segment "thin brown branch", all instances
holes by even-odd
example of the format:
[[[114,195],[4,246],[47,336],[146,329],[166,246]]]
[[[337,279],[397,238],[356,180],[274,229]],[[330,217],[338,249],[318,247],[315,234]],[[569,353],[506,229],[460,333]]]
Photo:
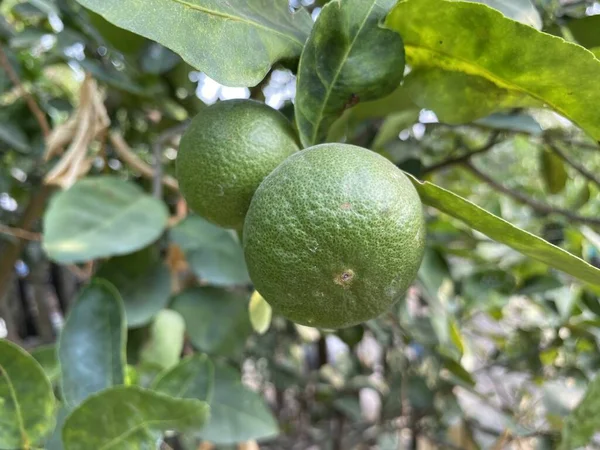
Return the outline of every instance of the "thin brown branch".
[[[559,157],[583,176],[590,181],[594,183],[600,188],[600,178],[598,178],[591,172],[568,155],[564,152],[556,145],[548,141],[549,148]]]
[[[531,198],[519,191],[514,190],[503,185],[478,169],[469,161],[463,163],[463,167],[469,170],[471,173],[494,189],[510,197],[519,202],[528,206],[537,212],[545,215],[554,214],[562,215],[572,221],[586,224],[600,226],[600,219],[591,217],[581,216],[569,210],[551,206]]]
[[[155,172],[153,168],[142,160],[133,152],[120,133],[115,131],[110,133],[109,137],[115,151],[118,155],[128,166],[137,171],[144,177],[153,180]],[[173,191],[178,193],[179,189],[177,181],[172,177],[167,175],[162,177],[162,184]]]
[[[36,232],[32,232],[27,230],[7,226],[0,224],[0,233],[15,237],[19,239],[34,241],[41,241],[41,234]]]
[[[1,46],[0,49],[0,64],[13,84],[22,91],[28,107],[38,122],[44,137],[47,138],[50,134],[51,130],[45,115],[31,94],[25,90],[17,74],[11,65],[5,52]]]
[[[500,133],[497,131],[491,134],[488,140],[484,145],[477,149],[469,152],[461,156],[445,160],[439,163],[426,167],[422,170],[422,174],[426,174],[446,168],[455,165],[464,163],[470,160],[474,156],[486,152],[490,150],[496,145],[498,141],[498,137]]]

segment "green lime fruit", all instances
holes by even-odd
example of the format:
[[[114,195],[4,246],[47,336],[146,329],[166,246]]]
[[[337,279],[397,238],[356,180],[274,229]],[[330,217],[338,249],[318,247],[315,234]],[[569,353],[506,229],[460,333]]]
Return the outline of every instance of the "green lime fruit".
[[[288,158],[261,183],[254,196],[247,214],[243,232],[244,252],[250,276],[256,288],[277,312],[300,324],[329,329],[348,327],[376,317],[385,311],[402,296],[417,274],[424,252],[426,231],[420,198],[407,176],[384,157],[363,148],[344,144],[323,144],[309,148]]]
[[[262,180],[285,159],[299,150],[293,129],[287,119],[279,112],[258,101],[237,99],[217,103],[201,111],[192,121],[181,139],[176,164],[176,168],[180,189],[190,208],[207,220],[225,228],[241,229],[252,197]]]

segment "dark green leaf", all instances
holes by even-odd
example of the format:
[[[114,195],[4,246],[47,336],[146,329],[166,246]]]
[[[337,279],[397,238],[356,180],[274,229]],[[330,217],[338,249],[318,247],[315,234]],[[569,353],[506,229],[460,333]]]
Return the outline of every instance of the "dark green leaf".
[[[52,259],[64,263],[79,262],[109,256],[126,254],[141,249],[157,239],[166,227],[168,212],[164,203],[146,194],[136,185],[112,176],[86,177],[67,190],[59,193],[52,199],[44,217],[44,249]]]
[[[548,192],[552,194],[557,194],[564,190],[568,178],[568,174],[566,170],[562,159],[550,150],[546,149],[540,149],[540,165],[542,178],[544,181]]]
[[[253,440],[258,440],[276,436],[279,432],[277,424],[265,402],[260,396],[242,385],[240,373],[230,367],[221,364],[215,366],[215,380],[213,397],[210,404],[211,414],[209,421],[199,434],[203,439],[218,444],[233,444]]]
[[[302,53],[298,70],[297,95],[295,102],[295,111],[301,142],[306,147],[322,142],[334,121],[347,109],[362,101],[374,100],[389,94],[397,87],[403,77],[404,65],[404,51],[401,37],[380,27],[380,23],[393,4],[393,0],[333,0],[323,8]]]
[[[58,380],[60,373],[60,368],[56,349],[55,345],[47,345],[45,346],[37,347],[31,351],[31,355],[36,359],[43,369],[49,380],[53,383]]]
[[[141,67],[144,72],[155,74],[161,74],[170,70],[176,66],[181,60],[178,55],[165,47],[152,41],[145,49],[141,57]]]
[[[566,25],[578,43],[587,48],[591,49],[596,47],[600,47],[600,35],[598,31],[600,28],[600,15],[593,15],[591,16],[583,17],[571,20]]]
[[[165,369],[172,367],[178,363],[184,345],[185,324],[184,320],[178,312],[171,310],[162,310],[157,315],[150,328],[150,335],[148,339],[145,343],[140,355],[142,362],[159,366]]]
[[[579,46],[540,32],[530,27],[506,18],[499,12],[486,6],[470,2],[439,0],[408,0],[397,4],[386,19],[386,26],[400,33],[404,41],[408,62],[415,69],[432,67],[484,78],[498,89],[510,93],[511,97],[529,96],[534,102],[546,105],[579,125],[595,139],[600,139],[600,110],[587,106],[600,102],[600,92],[597,88],[597,75],[600,70],[600,63],[590,52]],[[498,99],[500,105],[505,99]]]
[[[171,235],[173,241],[183,250],[190,265],[195,275],[213,285],[226,286],[246,284],[250,282],[242,249],[239,243],[231,232],[216,226],[195,215],[191,215],[174,228]]]
[[[83,5],[102,16],[116,25],[158,42],[176,52],[187,62],[219,82],[228,86],[254,86],[263,79],[272,64],[279,60],[298,58],[312,24],[311,20],[304,8],[292,15],[286,0],[230,0],[226,2],[211,0],[77,0]]]
[[[52,387],[42,368],[33,357],[11,342],[4,340],[0,340],[0,449],[28,449],[37,445],[52,429],[54,425],[54,418],[53,414],[55,403]]]
[[[166,394],[173,397],[184,398],[192,398],[209,402],[212,400],[214,385],[214,365],[206,355],[195,355],[186,358],[177,365],[169,370],[161,374],[154,382],[152,386],[153,390]]]
[[[597,376],[589,385],[583,399],[573,411],[566,417],[562,433],[561,450],[571,450],[586,445],[599,429],[600,405],[600,376]]]
[[[62,375],[62,389],[63,399],[68,407],[74,408],[92,394],[107,388],[124,383],[126,360],[125,355],[126,327],[122,302],[116,289],[105,281],[95,280],[80,293],[77,301],[72,308],[59,338],[58,353]]]
[[[239,354],[244,346],[246,338],[250,335],[252,330],[248,315],[248,296],[211,287],[201,287],[188,290],[178,295],[173,299],[172,308],[183,316],[186,323],[186,329],[192,343],[196,348],[207,353],[228,356],[234,356]]]
[[[128,255],[113,258],[101,266],[96,275],[111,282],[118,290],[124,302],[128,327],[137,327],[148,324],[157,313],[167,305],[171,292],[171,279],[169,269],[160,261],[158,253],[154,247],[149,247],[138,252]]]
[[[4,120],[4,117],[0,122],[0,140],[15,150],[25,153],[30,150],[30,145],[28,141],[27,136],[18,125],[12,122]]]
[[[411,180],[419,193],[423,203],[434,207],[447,214],[460,220],[476,230],[501,243],[505,244],[526,255],[591,284],[600,285],[600,270],[566,251],[526,231],[522,230],[501,218],[490,213],[461,197],[429,182],[422,182],[410,176]]]
[[[209,415],[209,406],[204,402],[193,399],[177,399],[158,393],[132,386],[118,386],[103,391],[89,398],[71,413],[67,419],[63,431],[63,441],[65,450],[115,449],[148,449],[155,448],[164,431],[170,430],[185,431],[201,429]]]

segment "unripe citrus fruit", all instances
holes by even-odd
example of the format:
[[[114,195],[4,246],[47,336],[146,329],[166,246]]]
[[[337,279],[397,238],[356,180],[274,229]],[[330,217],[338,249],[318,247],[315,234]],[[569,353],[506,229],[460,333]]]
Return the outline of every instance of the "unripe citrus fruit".
[[[181,191],[190,208],[209,221],[226,228],[241,229],[248,206],[255,191],[263,179],[286,158],[298,150],[293,130],[286,118],[279,112],[262,103],[251,100],[241,100],[237,99],[217,103],[200,112],[192,121],[181,139],[176,164],[177,176]]]
[[[300,324],[324,328],[343,328],[374,318],[388,309],[405,291],[416,276],[424,251],[426,231],[420,198],[407,176],[384,157],[365,149],[347,144],[322,144],[302,151],[288,158],[263,181],[253,197],[244,225],[243,240],[245,256],[251,278],[256,288],[277,312]]]

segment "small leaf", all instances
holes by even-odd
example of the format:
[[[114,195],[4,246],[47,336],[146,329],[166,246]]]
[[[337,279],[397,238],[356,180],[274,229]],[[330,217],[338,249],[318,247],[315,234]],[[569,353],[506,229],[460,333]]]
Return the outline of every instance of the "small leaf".
[[[204,402],[193,399],[177,399],[158,393],[132,386],[118,386],[103,391],[89,398],[73,411],[66,420],[63,430],[63,441],[65,450],[113,449],[146,449],[155,448],[164,431],[173,430],[182,432],[201,429],[209,415],[209,406]]]
[[[277,424],[265,402],[260,396],[242,385],[240,373],[230,367],[220,364],[215,366],[215,381],[213,398],[210,403],[211,411],[211,416],[208,422],[198,435],[204,439],[213,443],[227,445],[253,440],[263,439],[276,436],[279,432]]]
[[[58,353],[62,374],[62,391],[63,399],[68,407],[73,408],[82,402],[90,395],[109,387],[124,384],[126,361],[125,355],[126,339],[126,328],[122,302],[116,289],[105,281],[95,280],[81,291],[77,301],[72,308],[59,338]]]
[[[172,303],[172,308],[183,316],[186,323],[186,330],[193,345],[198,349],[207,353],[225,356],[234,356],[239,354],[243,348],[247,337],[251,334],[251,326],[248,316],[248,296],[211,287],[201,287],[187,290],[175,297]]]
[[[183,250],[190,265],[195,275],[208,283],[219,286],[228,286],[246,284],[250,283],[242,249],[239,243],[231,232],[216,226],[195,215],[190,215],[173,229],[171,233],[172,240]]]
[[[227,86],[254,86],[263,79],[272,64],[282,59],[293,59],[299,56],[312,24],[310,17],[304,8],[292,15],[286,0],[231,0],[227,1],[201,0],[77,0],[84,6],[99,14],[116,25],[153,40],[176,52],[189,64],[206,73],[212,78]]]
[[[557,194],[564,190],[568,178],[568,174],[566,170],[562,159],[551,151],[547,149],[541,149],[540,154],[540,165],[542,177],[549,193],[553,194]]]
[[[52,259],[62,263],[80,262],[108,256],[127,254],[145,247],[160,236],[167,224],[168,212],[164,203],[146,194],[136,185],[112,176],[85,177],[66,191],[58,193],[52,200],[44,216],[44,249]]]
[[[595,139],[600,139],[600,110],[588,106],[600,103],[600,91],[597,87],[597,75],[600,70],[600,62],[588,50],[559,38],[538,31],[533,28],[507,18],[498,11],[481,4],[459,1],[437,0],[407,0],[396,4],[386,19],[386,26],[398,32],[403,38],[408,62],[414,70],[436,68],[482,78],[495,85],[499,91],[508,91],[511,97],[527,96],[534,102],[545,105],[577,124]],[[500,106],[505,98],[498,98]]]
[[[60,366],[59,366],[57,353],[55,345],[46,345],[35,348],[31,352],[31,354],[41,366],[49,380],[53,383],[59,379],[60,375]]]
[[[598,417],[600,417],[600,376],[597,376],[588,386],[587,390],[583,399],[578,405],[565,419],[562,433],[561,446],[561,450],[570,450],[584,446],[589,443],[594,434],[598,431],[600,424]]]
[[[114,285],[121,295],[124,303],[128,327],[138,327],[148,324],[157,313],[166,306],[170,298],[171,290],[171,279],[169,270],[161,261],[155,247],[151,246],[138,252],[128,255],[113,258],[102,265],[96,273],[97,277],[105,279]]]
[[[210,359],[205,355],[193,355],[182,360],[178,365],[159,375],[153,384],[152,389],[173,397],[182,398],[192,398],[209,402],[212,400],[214,385],[214,366]]]
[[[4,340],[0,340],[0,424],[0,449],[29,449],[40,442],[52,429],[54,425],[54,410],[55,402],[52,387],[42,368],[33,357],[11,342]]]
[[[398,86],[403,77],[404,65],[404,49],[400,36],[380,27],[380,23],[393,4],[393,0],[333,0],[323,7],[302,53],[298,70],[297,90],[298,94],[295,101],[295,111],[301,142],[306,147],[322,142],[334,121],[347,109],[362,101],[374,100],[389,94]]]
[[[249,313],[250,321],[254,330],[259,334],[264,334],[270,327],[272,315],[272,308],[260,294],[256,291],[254,291],[250,299],[249,308]]]
[[[159,312],[156,317],[150,328],[150,336],[141,352],[140,357],[143,362],[157,365],[166,369],[171,368],[179,362],[184,343],[185,325],[184,319],[175,311],[166,309]]]
[[[432,206],[453,217],[460,220],[474,229],[501,243],[509,246],[521,253],[562,271],[590,284],[600,285],[600,270],[566,251],[526,231],[522,230],[501,218],[492,214],[461,197],[432,183],[420,181],[409,175],[420,196],[423,203]]]

